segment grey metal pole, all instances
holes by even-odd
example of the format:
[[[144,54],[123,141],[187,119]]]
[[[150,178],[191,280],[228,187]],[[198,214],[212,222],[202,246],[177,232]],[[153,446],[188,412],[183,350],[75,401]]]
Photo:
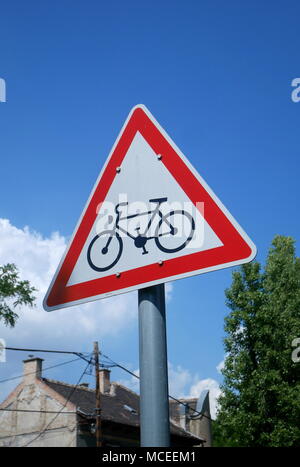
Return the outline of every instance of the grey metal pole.
[[[140,415],[141,447],[166,447],[170,446],[170,433],[168,389],[167,354],[166,331],[165,302],[165,294],[164,283],[139,290],[138,296],[139,306],[139,347],[140,369]]]

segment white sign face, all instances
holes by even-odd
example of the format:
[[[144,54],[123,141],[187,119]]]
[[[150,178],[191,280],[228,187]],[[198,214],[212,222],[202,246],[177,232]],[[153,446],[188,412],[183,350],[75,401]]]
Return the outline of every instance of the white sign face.
[[[45,298],[44,306],[47,311],[89,301],[142,287],[249,261],[255,256],[255,246],[166,134],[144,106],[137,106],[131,112],[96,184],[73,236]]]

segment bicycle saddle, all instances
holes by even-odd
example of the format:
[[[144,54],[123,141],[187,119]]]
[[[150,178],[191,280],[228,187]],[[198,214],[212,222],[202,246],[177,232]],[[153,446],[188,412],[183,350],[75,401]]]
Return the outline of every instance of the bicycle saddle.
[[[166,202],[168,198],[166,197],[163,198],[149,199],[149,202],[153,202],[161,204],[161,203]]]

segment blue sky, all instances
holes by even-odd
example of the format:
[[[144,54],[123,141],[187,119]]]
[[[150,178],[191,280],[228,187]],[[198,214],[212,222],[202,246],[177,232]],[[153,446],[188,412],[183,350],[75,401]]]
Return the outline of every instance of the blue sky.
[[[26,226],[48,240],[55,230],[66,239],[71,235],[92,187],[130,109],[139,102],[145,104],[259,248],[257,260],[264,261],[274,234],[289,235],[299,239],[299,135],[300,105],[291,101],[291,80],[300,76],[299,59],[299,2],[217,1],[101,1],[11,1],[1,5],[0,52],[0,75],[7,83],[7,103],[0,103],[0,153],[1,157],[0,216],[20,231]],[[190,371],[189,385],[205,378],[222,380],[216,367],[223,358],[223,323],[226,312],[224,290],[231,282],[231,270],[227,269],[174,282],[168,306],[168,347],[170,363]],[[138,368],[137,319],[131,312],[128,322],[122,318],[117,332],[101,332],[103,321],[82,340],[78,340],[79,350],[91,350],[93,340],[98,339],[105,353],[134,369]],[[22,321],[12,332],[0,327],[0,332],[11,344],[26,345],[33,341],[43,347],[74,348],[75,343],[67,334],[63,340],[46,331],[47,319],[55,320],[59,328],[66,319],[63,311],[55,312],[55,318],[43,317],[41,335],[22,332]],[[21,371],[20,359],[23,355],[9,355],[9,361],[0,368],[4,376]],[[79,370],[75,367],[58,371],[48,376],[76,381]],[[11,260],[25,262],[17,243],[18,256],[12,255]],[[126,380],[127,376],[114,370],[113,377]],[[127,299],[126,306],[135,307],[135,298]],[[89,319],[89,310],[87,306],[80,311]],[[4,250],[1,261],[9,260]],[[38,256],[34,263],[39,274]]]

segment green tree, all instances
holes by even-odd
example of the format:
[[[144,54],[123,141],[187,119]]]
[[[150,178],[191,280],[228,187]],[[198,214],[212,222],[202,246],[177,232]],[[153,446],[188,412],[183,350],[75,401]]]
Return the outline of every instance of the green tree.
[[[6,326],[14,327],[18,318],[18,315],[15,311],[16,307],[20,305],[26,305],[33,306],[35,300],[34,293],[37,290],[33,287],[31,287],[29,281],[25,280],[21,281],[19,278],[19,274],[17,268],[14,264],[7,264],[0,267],[0,320],[3,320]]]
[[[230,313],[225,320],[225,347],[226,357],[223,371],[224,381],[222,388],[222,395],[219,400],[219,411],[215,427],[216,445],[235,446],[300,446],[300,363],[292,362],[292,341],[300,336],[300,259],[296,257],[294,240],[290,237],[276,236],[272,243],[266,263],[265,271],[261,273],[261,267],[257,261],[243,265],[239,271],[234,271],[232,285],[225,292]]]

